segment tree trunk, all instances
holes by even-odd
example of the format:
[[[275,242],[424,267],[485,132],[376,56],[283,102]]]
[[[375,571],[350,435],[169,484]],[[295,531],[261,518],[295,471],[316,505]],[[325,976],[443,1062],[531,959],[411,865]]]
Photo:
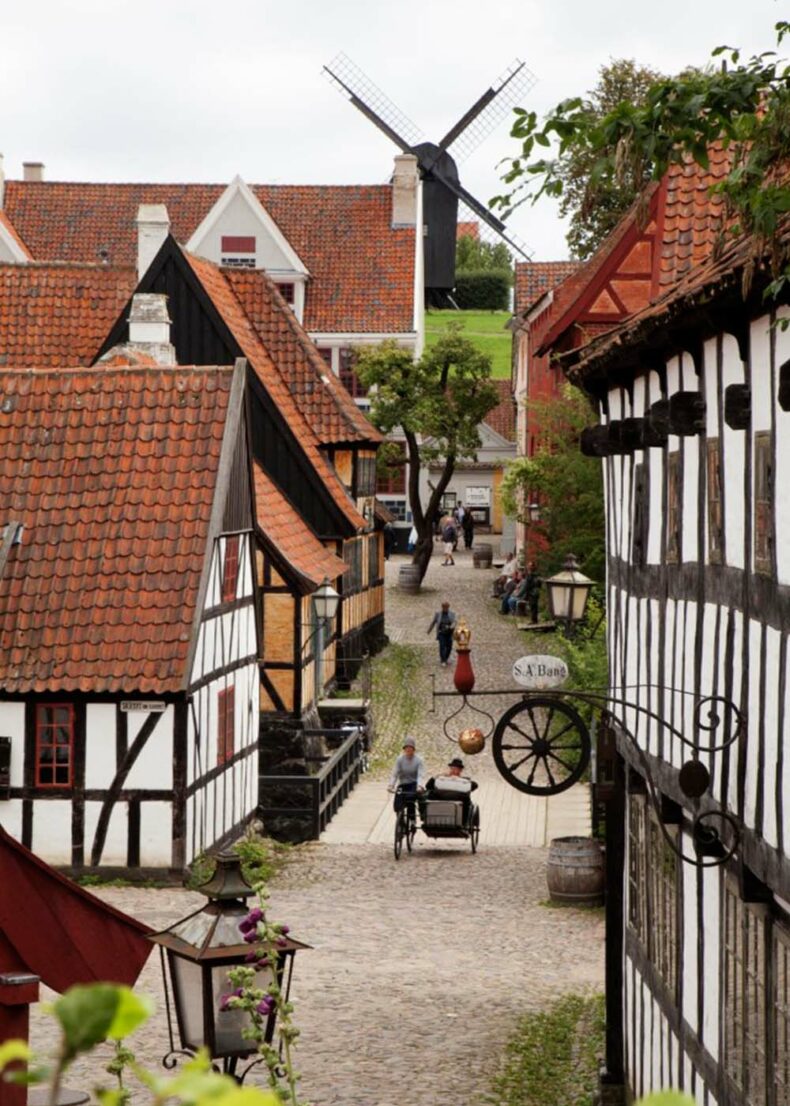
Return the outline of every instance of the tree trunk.
[[[412,563],[420,568],[420,582],[425,577],[433,551],[433,536],[430,532],[427,537],[422,537],[418,536],[418,540],[415,546]]]

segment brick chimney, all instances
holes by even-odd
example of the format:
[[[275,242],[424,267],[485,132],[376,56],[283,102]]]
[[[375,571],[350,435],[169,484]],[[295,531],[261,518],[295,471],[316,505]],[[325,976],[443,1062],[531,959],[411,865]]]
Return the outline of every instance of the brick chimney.
[[[395,166],[391,182],[392,188],[392,227],[404,226],[415,226],[417,215],[417,191],[419,180],[418,165],[417,158],[410,154],[402,154],[395,157]]]
[[[138,207],[137,218],[138,239],[137,262],[137,275],[140,280],[150,265],[170,231],[170,222],[167,207],[163,204],[142,204]]]
[[[23,162],[23,178],[25,182],[42,182],[44,179],[44,164],[40,162]]]

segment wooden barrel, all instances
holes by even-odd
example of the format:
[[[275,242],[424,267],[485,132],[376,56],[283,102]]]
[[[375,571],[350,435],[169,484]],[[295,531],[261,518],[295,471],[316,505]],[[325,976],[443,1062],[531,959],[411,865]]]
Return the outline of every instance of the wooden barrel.
[[[483,543],[475,546],[473,550],[473,564],[475,568],[487,569],[491,567],[493,556],[493,550],[491,544]]]
[[[399,570],[398,585],[399,590],[414,594],[419,592],[421,582],[419,566],[414,564],[407,564],[401,566]]]
[[[603,853],[597,841],[584,837],[562,837],[551,840],[547,868],[547,881],[551,900],[561,904],[589,906],[603,904],[605,883]]]

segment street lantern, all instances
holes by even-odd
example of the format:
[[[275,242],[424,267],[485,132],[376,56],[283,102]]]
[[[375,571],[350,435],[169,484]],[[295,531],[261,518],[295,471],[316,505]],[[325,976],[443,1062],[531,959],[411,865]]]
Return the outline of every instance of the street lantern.
[[[313,601],[316,618],[320,623],[331,621],[336,615],[341,596],[330,584],[328,577],[324,577],[323,581],[313,596]]]
[[[193,1055],[201,1048],[206,1048],[213,1062],[221,1061],[222,1071],[234,1075],[238,1061],[256,1052],[256,1044],[243,1037],[242,1031],[251,1025],[247,1012],[240,1009],[220,1009],[221,997],[234,989],[228,980],[228,971],[246,963],[252,946],[244,940],[238,925],[249,912],[246,900],[255,893],[243,877],[239,857],[235,853],[218,855],[214,876],[199,889],[208,900],[204,906],[163,931],[150,936],[150,940],[159,946],[164,984],[170,1051],[163,1061],[165,1067],[173,1068],[178,1053]],[[272,982],[274,972],[286,999],[289,994],[296,950],[308,946],[284,936],[274,964],[256,973],[254,986],[265,990]],[[270,1044],[274,1037],[277,1013],[275,1008],[266,1020],[265,1039]],[[166,953],[180,1048],[176,1047],[165,958]]]
[[[566,559],[563,570],[546,580],[547,597],[550,614],[557,621],[564,622],[568,629],[584,617],[588,599],[593,582],[579,570],[578,562],[573,554],[569,554]]]
[[[537,500],[533,500],[528,505],[528,511],[529,521],[532,523],[539,523],[541,520],[541,508],[540,504]]]

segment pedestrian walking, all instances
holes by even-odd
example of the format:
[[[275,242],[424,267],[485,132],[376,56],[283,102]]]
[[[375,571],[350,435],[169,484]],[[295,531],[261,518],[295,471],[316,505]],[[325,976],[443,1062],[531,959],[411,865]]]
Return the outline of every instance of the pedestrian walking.
[[[474,529],[475,521],[471,511],[466,510],[463,519],[462,525],[465,549],[470,550],[473,545]]]
[[[395,543],[395,533],[392,523],[388,521],[384,526],[383,531],[384,557],[388,561],[394,549]]]
[[[445,558],[441,566],[455,565],[453,554],[457,541],[457,531],[455,522],[451,516],[446,516],[442,525],[441,536],[443,544]]]
[[[409,533],[407,541],[407,551],[409,554],[413,553],[416,546],[418,536],[416,526],[413,525]]]
[[[439,651],[440,662],[442,666],[447,666],[452,652],[453,636],[457,621],[455,613],[451,610],[448,600],[441,603],[441,609],[434,614],[427,631],[429,635],[435,628]]]

